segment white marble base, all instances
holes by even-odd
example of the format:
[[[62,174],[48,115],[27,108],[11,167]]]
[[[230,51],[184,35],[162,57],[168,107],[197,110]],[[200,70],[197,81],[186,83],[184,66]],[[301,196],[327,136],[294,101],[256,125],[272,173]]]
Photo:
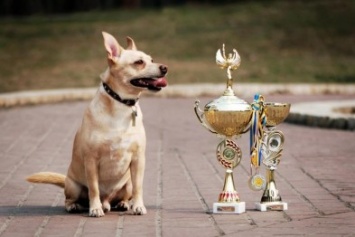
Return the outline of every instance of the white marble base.
[[[283,211],[288,209],[288,204],[284,202],[271,202],[267,203],[255,203],[255,205],[256,209],[263,212],[264,211]]]
[[[245,212],[245,202],[238,202],[236,203],[213,203],[213,213],[224,214],[240,214]]]

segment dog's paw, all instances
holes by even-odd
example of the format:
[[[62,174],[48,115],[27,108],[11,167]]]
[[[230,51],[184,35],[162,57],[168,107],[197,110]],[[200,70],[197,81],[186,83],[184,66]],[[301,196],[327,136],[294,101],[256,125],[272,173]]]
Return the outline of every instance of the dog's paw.
[[[118,203],[116,207],[118,211],[128,211],[130,209],[130,205],[129,205],[128,201],[122,201]]]
[[[103,209],[101,208],[90,208],[89,212],[89,216],[92,217],[101,217],[105,215]]]
[[[144,205],[138,206],[133,205],[132,208],[134,216],[135,215],[143,215],[147,213],[147,211]]]
[[[84,208],[80,205],[76,203],[71,203],[73,204],[67,204],[65,207],[67,212],[71,213],[75,213],[82,212]]]
[[[104,201],[102,205],[103,210],[105,213],[110,211],[111,210],[111,206],[109,202],[105,201]]]

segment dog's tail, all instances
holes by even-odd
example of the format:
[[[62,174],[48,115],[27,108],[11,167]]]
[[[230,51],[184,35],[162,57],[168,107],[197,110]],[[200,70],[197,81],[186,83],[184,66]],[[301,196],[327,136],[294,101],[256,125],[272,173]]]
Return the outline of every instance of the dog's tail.
[[[29,182],[36,183],[52,184],[60,187],[63,188],[65,187],[65,182],[66,176],[58,173],[48,172],[40,172],[31,175],[25,179]]]

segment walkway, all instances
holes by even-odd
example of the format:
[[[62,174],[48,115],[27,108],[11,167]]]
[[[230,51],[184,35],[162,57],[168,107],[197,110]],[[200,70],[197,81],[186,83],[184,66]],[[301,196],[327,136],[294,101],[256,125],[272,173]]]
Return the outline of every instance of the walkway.
[[[110,212],[100,219],[88,217],[86,213],[80,214],[68,214],[63,210],[64,196],[63,191],[56,187],[48,185],[33,185],[26,182],[25,177],[32,173],[40,171],[52,171],[65,173],[69,163],[73,138],[88,102],[70,102],[13,108],[0,110],[0,236],[165,236],[169,237],[192,236],[283,236],[355,236],[355,196],[354,173],[355,133],[351,131],[324,129],[284,123],[278,127],[284,132],[286,139],[282,160],[276,174],[276,181],[282,197],[289,204],[289,210],[281,212],[259,212],[254,210],[254,203],[260,200],[262,193],[251,191],[247,185],[249,168],[248,149],[248,133],[238,141],[244,153],[241,165],[235,169],[234,176],[236,186],[242,200],[246,202],[247,212],[240,215],[211,215],[211,208],[222,188],[224,173],[214,155],[219,139],[204,129],[198,122],[193,112],[194,99],[142,98],[140,103],[143,110],[148,140],[147,159],[144,188],[144,200],[149,213],[144,216],[136,216],[125,213]],[[354,96],[279,96],[266,96],[267,101],[291,102],[354,99]],[[212,98],[201,98],[201,105],[205,104]]]

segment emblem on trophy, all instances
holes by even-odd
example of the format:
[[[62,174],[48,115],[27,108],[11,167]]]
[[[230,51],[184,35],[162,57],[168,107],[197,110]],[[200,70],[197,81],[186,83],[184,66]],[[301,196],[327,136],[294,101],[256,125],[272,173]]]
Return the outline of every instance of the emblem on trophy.
[[[237,136],[246,132],[250,123],[252,112],[252,108],[248,103],[234,95],[232,87],[233,83],[231,72],[239,67],[241,60],[237,50],[233,49],[233,53],[226,55],[224,44],[222,50],[219,49],[216,54],[216,64],[227,71],[227,80],[226,89],[222,96],[206,104],[202,111],[199,107],[199,101],[196,101],[194,109],[199,122],[209,131],[220,136],[223,140],[217,145],[216,155],[218,162],[226,169],[224,183],[222,191],[219,195],[218,202],[213,203],[213,213],[241,213],[245,212],[245,202],[241,202],[238,193],[235,188],[233,177],[233,169],[238,166],[242,158],[242,154],[241,150],[235,141]]]

